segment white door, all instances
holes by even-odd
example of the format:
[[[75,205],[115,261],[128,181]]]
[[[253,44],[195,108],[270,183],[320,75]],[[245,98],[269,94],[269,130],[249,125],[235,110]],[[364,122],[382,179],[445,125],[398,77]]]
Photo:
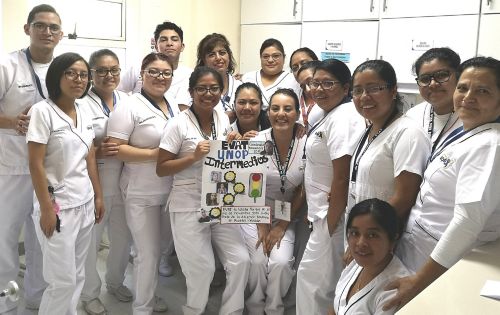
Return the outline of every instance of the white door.
[[[301,20],[301,14],[302,0],[241,0],[241,24],[272,23],[297,22]]]
[[[500,44],[498,30],[500,30],[500,14],[486,14],[481,17],[479,37],[478,46],[478,55],[487,56],[493,57],[500,60]]]
[[[379,58],[390,62],[393,66],[403,89],[407,88],[416,92],[417,88],[412,71],[412,66],[415,61],[422,53],[431,48],[436,47],[448,47],[456,51],[460,56],[462,60],[475,56],[476,49],[478,26],[478,16],[467,15],[465,16],[454,16],[394,19],[381,20],[378,53]]]
[[[380,12],[382,17],[390,18],[395,17],[410,17],[431,16],[450,15],[471,14],[475,14],[479,13],[480,5],[480,0],[417,0],[419,1],[411,0],[382,0]]]
[[[274,38],[279,40],[284,46],[286,56],[284,71],[290,71],[289,64],[289,56],[294,50],[300,47],[300,42],[301,24],[261,24],[259,25],[241,25],[240,66],[239,64],[240,73],[244,73],[261,69],[259,51],[263,41],[269,38]]]
[[[482,13],[500,13],[500,0],[482,0]]]
[[[361,63],[367,60],[376,58],[378,23],[377,21],[359,21],[355,22],[304,22],[302,28],[302,46],[311,48],[317,55],[321,59],[335,58],[344,61],[348,66],[352,72]]]
[[[354,19],[377,19],[379,15],[379,2],[383,0],[303,0],[303,21],[353,20]]]

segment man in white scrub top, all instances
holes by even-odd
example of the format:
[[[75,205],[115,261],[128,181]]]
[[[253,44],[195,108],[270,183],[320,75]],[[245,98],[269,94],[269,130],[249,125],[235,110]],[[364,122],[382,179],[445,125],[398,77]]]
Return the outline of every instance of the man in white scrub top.
[[[42,253],[35,233],[34,224],[30,216],[33,208],[33,188],[29,173],[25,135],[28,128],[29,120],[27,113],[32,105],[46,98],[48,95],[45,83],[45,77],[49,66],[53,58],[54,49],[62,37],[60,17],[53,7],[46,5],[39,5],[32,9],[24,26],[24,33],[30,37],[30,44],[28,48],[13,52],[0,60],[0,201],[0,214],[2,221],[0,228],[0,289],[5,288],[8,282],[17,278],[19,266],[18,243],[20,231],[26,221],[24,241],[26,265],[26,270],[24,278],[25,303],[27,308],[38,309],[44,289],[47,285],[43,279],[42,270]],[[7,299],[0,299],[0,314],[18,313],[15,309],[17,304]]]
[[[154,38],[157,52],[161,52],[171,58],[174,68],[171,86],[165,94],[175,99],[181,110],[187,109],[191,102],[191,98],[188,91],[188,85],[189,77],[193,69],[179,64],[180,55],[185,46],[183,42],[183,32],[181,28],[174,23],[168,21],[158,25],[154,33]],[[122,76],[118,89],[127,93],[134,92],[140,92],[142,87],[142,82],[140,78],[140,63],[128,69]]]

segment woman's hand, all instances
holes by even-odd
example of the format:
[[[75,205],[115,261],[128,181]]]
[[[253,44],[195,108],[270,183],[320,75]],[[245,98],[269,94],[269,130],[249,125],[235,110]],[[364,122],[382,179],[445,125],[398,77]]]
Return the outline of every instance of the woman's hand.
[[[210,151],[210,141],[208,140],[203,140],[198,143],[196,148],[194,152],[193,153],[195,161],[198,161],[204,158],[206,154],[208,154]]]
[[[45,211],[41,211],[40,222],[40,226],[42,231],[45,235],[49,239],[53,234],[56,228],[57,219],[56,218],[56,213],[51,209]]]
[[[278,250],[280,247],[280,243],[285,234],[286,230],[286,227],[282,224],[279,223],[274,226],[271,229],[266,238],[266,251],[269,256],[273,248],[275,244]]]
[[[113,142],[109,142],[110,137],[105,137],[100,146],[98,147],[97,148],[96,153],[96,157],[99,158],[104,158],[116,156],[118,153],[120,145],[117,145],[119,144]]]
[[[418,279],[416,275],[406,277],[397,279],[389,283],[384,289],[385,291],[397,289],[397,292],[383,307],[384,310],[389,310],[395,307],[399,309],[413,299],[414,297],[420,293],[417,285]]]
[[[95,211],[95,223],[97,223],[97,224],[101,222],[104,216],[105,211],[104,206],[104,204],[101,198],[96,198],[94,199]]]
[[[252,130],[251,130],[247,132],[242,136],[242,140],[249,140],[253,138],[258,135],[258,131]]]
[[[266,243],[267,235],[269,232],[270,224],[257,224],[258,235],[258,239],[256,244],[255,249],[259,249],[258,248],[262,243],[262,246],[263,252],[265,256],[269,256],[268,255],[266,251]]]
[[[24,111],[12,119],[12,129],[13,129],[20,135],[26,135],[26,133],[28,129],[30,118],[31,117],[26,114],[29,110],[29,108]]]
[[[226,141],[230,143],[235,140],[242,140],[242,136],[236,131],[232,131],[230,132],[229,132],[226,138]]]

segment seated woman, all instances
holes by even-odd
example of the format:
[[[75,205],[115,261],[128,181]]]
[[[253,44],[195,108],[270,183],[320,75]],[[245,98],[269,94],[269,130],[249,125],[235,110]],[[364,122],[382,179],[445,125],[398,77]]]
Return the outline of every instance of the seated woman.
[[[412,265],[415,275],[394,281],[389,288],[398,288],[398,293],[386,306],[390,308],[396,305],[404,305],[460,260],[470,249],[477,245],[498,239],[500,234],[500,155],[500,61],[493,58],[477,57],[468,60],[460,65],[458,82],[454,95],[454,108],[463,123],[463,128],[458,128],[447,137],[430,157],[417,202],[411,211],[416,219],[409,221],[407,230],[396,252],[406,266]]]
[[[254,139],[271,143],[271,153],[268,165],[266,188],[266,205],[271,207],[273,215],[272,224],[246,224],[241,226],[251,259],[251,264],[248,283],[249,296],[245,303],[249,314],[284,314],[283,299],[287,293],[295,273],[292,267],[294,263],[293,251],[294,247],[294,218],[306,199],[302,185],[303,173],[301,156],[305,142],[305,137],[297,138],[295,123],[299,114],[299,105],[297,95],[290,89],[278,89],[271,97],[268,112],[272,127],[259,133]]]
[[[354,259],[343,271],[335,291],[334,308],[334,314],[338,315],[357,314],[367,314],[387,315],[395,313],[395,308],[385,311],[381,310],[385,302],[394,292],[383,291],[388,282],[399,277],[407,276],[409,272],[403,264],[393,253],[394,248],[399,235],[399,221],[395,209],[387,202],[375,198],[365,200],[357,204],[352,208],[347,220],[346,229],[346,236],[351,255]]]

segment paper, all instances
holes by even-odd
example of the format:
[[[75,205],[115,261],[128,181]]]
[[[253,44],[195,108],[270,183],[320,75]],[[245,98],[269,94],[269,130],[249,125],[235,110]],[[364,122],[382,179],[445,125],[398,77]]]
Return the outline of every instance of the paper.
[[[487,280],[485,284],[481,290],[480,295],[486,297],[498,300],[500,300],[500,281]]]

